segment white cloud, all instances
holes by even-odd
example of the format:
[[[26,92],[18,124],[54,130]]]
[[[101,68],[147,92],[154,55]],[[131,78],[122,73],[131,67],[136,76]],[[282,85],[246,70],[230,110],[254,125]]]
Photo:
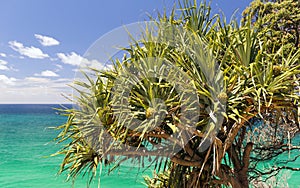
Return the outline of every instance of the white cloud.
[[[0,53],[1,58],[2,57],[6,57],[7,55],[4,53]]]
[[[63,69],[63,66],[59,64],[55,64],[56,68],[57,66],[59,70],[60,68],[60,70]]]
[[[85,61],[89,61],[85,59],[79,55],[74,52],[69,53],[71,54],[57,53],[58,58],[63,62],[63,63],[68,64],[75,66],[79,66]]]
[[[60,43],[60,42],[53,38],[48,36],[38,35],[40,34],[36,34],[34,35],[43,46],[50,46],[59,45]]]
[[[67,95],[72,93],[72,88],[68,87],[68,84],[72,83],[73,79],[62,78],[56,79],[52,79],[41,77],[28,77],[21,79],[9,78],[4,75],[0,75],[0,103],[36,103],[34,104],[43,103],[52,103],[50,104],[59,103],[71,103],[67,100],[61,94]],[[2,83],[4,81],[6,85]]]
[[[5,65],[9,64],[5,61],[3,60],[0,60],[0,70],[9,70],[9,68]]]
[[[39,59],[43,59],[49,57],[49,55],[44,53],[41,49],[32,46],[28,47],[24,46],[22,43],[15,41],[9,41],[9,46],[14,50],[18,52],[22,55],[32,58]]]
[[[94,59],[93,60],[89,60],[79,55],[74,52],[69,53],[71,54],[57,53],[58,58],[59,58],[63,63],[75,66],[82,68],[92,68],[100,70],[105,69],[105,68],[102,63]]]
[[[46,87],[50,88],[55,89],[59,88],[61,92],[65,91],[66,90],[71,90],[73,89],[67,86],[72,83],[73,83],[73,79],[63,78],[54,79],[50,78],[41,77],[35,76],[37,77],[34,76],[30,77],[26,77],[19,82],[23,82],[18,85],[18,88],[22,88],[41,87]]]
[[[50,58],[51,61],[58,61],[60,59],[56,58]]]
[[[2,83],[1,85],[4,86],[2,85],[3,83],[5,87],[6,86],[10,86],[17,84],[15,82],[18,80],[16,78],[10,77],[10,78],[5,75],[0,75],[0,83]]]
[[[58,77],[59,75],[54,72],[49,70],[44,70],[46,71],[43,71],[39,74],[34,74],[34,76],[38,76],[49,77]]]
[[[44,83],[44,84],[49,82],[51,80],[47,78],[33,77],[27,77],[24,79],[26,83],[28,80],[29,82],[34,83]]]

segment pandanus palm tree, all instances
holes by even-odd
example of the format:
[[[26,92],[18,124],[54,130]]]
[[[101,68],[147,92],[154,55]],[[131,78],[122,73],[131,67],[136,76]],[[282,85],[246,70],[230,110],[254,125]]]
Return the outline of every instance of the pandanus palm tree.
[[[250,20],[240,27],[234,20],[228,24],[217,15],[211,17],[209,5],[186,1],[182,2],[178,17],[173,10],[170,16],[163,14],[154,23],[156,31],[154,35],[150,26],[144,32],[143,39],[133,42],[125,51],[124,58],[113,60],[113,68],[109,70],[93,70],[97,78],[95,80],[86,75],[87,82],[75,82],[79,96],[75,102],[79,108],[61,110],[68,118],[67,122],[56,129],[62,130],[57,137],[58,142],[68,142],[57,154],[65,155],[61,167],[61,172],[68,170],[69,177],[75,178],[82,172],[93,172],[93,177],[99,165],[118,164],[130,159],[142,163],[150,158],[154,163],[159,175],[145,179],[149,187],[219,187],[223,186],[242,187],[249,187],[250,181],[260,178],[268,179],[282,169],[300,170],[287,165],[275,166],[269,169],[259,169],[258,164],[262,161],[270,160],[282,153],[300,148],[292,145],[286,138],[293,138],[298,130],[299,72],[299,61],[300,51],[291,51],[288,55],[280,48],[270,52],[268,40],[260,30],[252,26]]]

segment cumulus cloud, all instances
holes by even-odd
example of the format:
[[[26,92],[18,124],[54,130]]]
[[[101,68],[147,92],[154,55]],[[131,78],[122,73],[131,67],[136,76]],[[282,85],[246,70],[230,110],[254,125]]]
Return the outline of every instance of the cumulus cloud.
[[[7,66],[8,63],[6,61],[2,60],[0,60],[0,70],[9,70],[9,68]]]
[[[0,83],[2,83],[1,85],[4,86],[2,85],[3,83],[5,87],[6,86],[10,86],[17,84],[15,82],[18,80],[16,78],[10,77],[10,78],[5,75],[0,75]]]
[[[39,74],[34,74],[34,76],[38,76],[49,77],[58,77],[59,75],[54,72],[49,70],[44,70],[46,71],[43,71]]]
[[[59,45],[60,43],[59,41],[51,37],[47,36],[39,35],[40,34],[36,34],[34,35],[43,46],[50,46]]]
[[[69,53],[71,54],[57,53],[58,58],[63,62],[63,63],[68,64],[75,66],[79,66],[85,62],[83,61],[88,61],[88,60],[82,57],[74,52]]]
[[[75,66],[82,68],[87,68],[87,67],[96,69],[100,70],[105,69],[105,68],[102,63],[94,59],[92,60],[87,59],[81,56],[74,52],[69,53],[71,54],[57,53],[58,58],[63,62],[63,63]]]
[[[22,55],[32,58],[39,59],[43,59],[49,57],[49,55],[44,53],[41,49],[32,46],[28,47],[24,46],[22,43],[15,41],[9,41],[9,46],[14,50],[18,52]]]
[[[6,57],[7,55],[4,53],[0,53],[1,58],[2,57]]]

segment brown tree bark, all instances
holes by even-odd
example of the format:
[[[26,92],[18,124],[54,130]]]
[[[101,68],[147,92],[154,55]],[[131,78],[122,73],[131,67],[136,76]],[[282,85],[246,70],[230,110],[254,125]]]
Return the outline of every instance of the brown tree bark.
[[[253,147],[253,143],[247,143],[247,144],[244,150],[243,155],[243,166],[239,172],[238,173],[238,177],[239,181],[241,184],[243,188],[249,188],[248,171],[249,166],[250,162],[250,154]]]

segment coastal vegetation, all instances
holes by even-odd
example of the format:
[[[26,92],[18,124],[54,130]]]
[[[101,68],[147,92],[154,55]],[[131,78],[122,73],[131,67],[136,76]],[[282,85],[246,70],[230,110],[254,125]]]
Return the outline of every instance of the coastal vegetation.
[[[300,24],[300,2],[296,0],[254,0],[243,12],[241,23],[234,19],[229,21],[220,14],[212,15],[209,4],[186,0],[181,0],[170,14],[159,14],[157,19],[151,19],[159,32],[153,34],[151,25],[144,31],[142,40],[132,42],[130,46],[124,49],[124,58],[112,59],[113,68],[106,70],[92,70],[96,76],[96,80],[92,79],[86,74],[87,82],[75,81],[75,89],[80,95],[72,101],[78,106],[72,109],[62,109],[61,114],[68,116],[68,122],[57,127],[60,132],[55,140],[65,145],[55,155],[63,155],[60,173],[66,171],[69,178],[74,180],[82,173],[89,173],[91,180],[96,176],[98,166],[114,166],[111,170],[126,161],[135,161],[142,165],[149,162],[156,172],[153,177],[146,177],[145,181],[148,187],[224,187],[245,188],[251,185],[260,187],[278,174],[281,170],[300,171],[300,167],[292,164],[299,156],[299,141],[294,139],[299,131],[299,112],[300,44],[299,40]],[[277,162],[271,163],[269,167],[261,165],[289,152],[294,152],[291,156]]]

